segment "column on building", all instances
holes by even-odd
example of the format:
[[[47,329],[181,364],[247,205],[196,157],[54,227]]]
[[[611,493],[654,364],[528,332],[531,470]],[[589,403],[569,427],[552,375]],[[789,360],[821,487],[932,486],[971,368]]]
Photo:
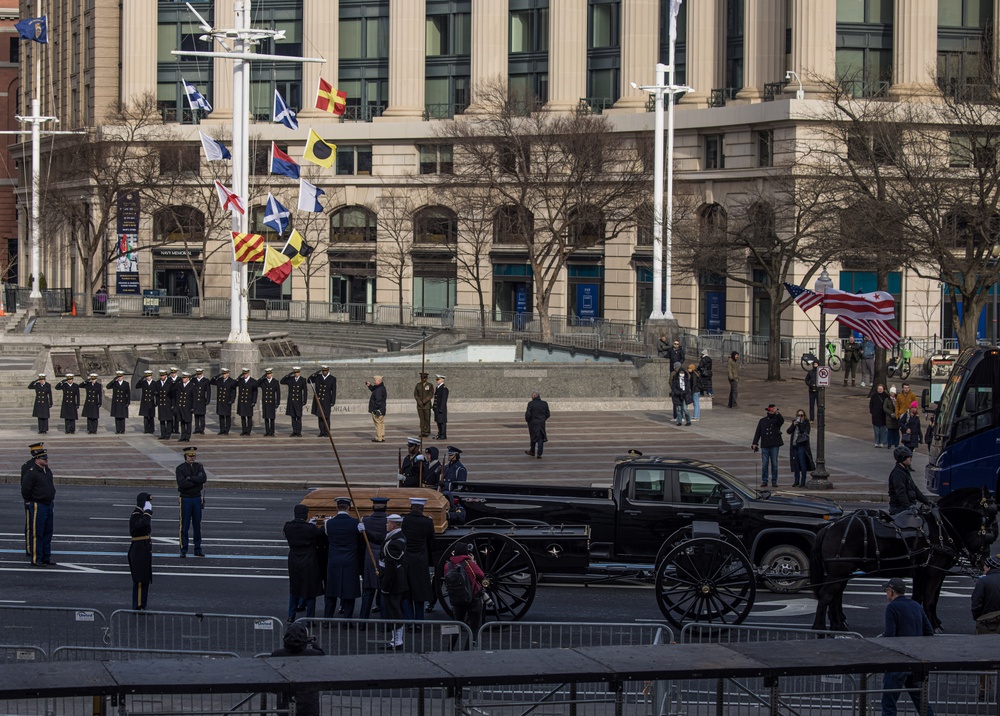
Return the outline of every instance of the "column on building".
[[[393,0],[389,5],[390,38],[389,53],[389,104],[381,118],[392,120],[422,118],[425,109],[426,7],[425,0]]]
[[[323,57],[326,63],[302,63],[302,106],[299,116],[306,118],[330,117],[329,113],[315,109],[316,94],[320,77],[331,83],[336,88],[338,84],[339,56],[339,32],[337,31],[339,15],[339,0],[303,0],[303,35],[309,40],[303,44],[303,54],[310,57]]]
[[[789,69],[795,71],[801,79],[806,93],[820,93],[824,91],[821,81],[834,81],[836,73],[836,2],[817,2],[813,0],[788,0],[792,6],[792,65]]]
[[[201,121],[231,123],[233,110],[233,78],[234,64],[233,60],[224,58],[215,58],[213,64],[213,87],[212,96],[213,112]],[[214,22],[216,28],[235,28],[234,0],[215,0],[215,9]],[[218,45],[213,45],[213,50],[219,50]]]
[[[893,29],[893,83],[890,90],[892,95],[898,97],[931,96],[938,95],[935,79],[936,67],[938,12],[938,0],[913,0],[902,2],[897,1],[894,6]]]
[[[587,0],[551,0],[549,11],[549,98],[546,109],[552,111],[568,111],[576,108],[581,98],[586,97],[587,81]]]
[[[475,113],[484,110],[481,99],[484,91],[498,81],[505,90],[508,82],[509,21],[508,0],[491,0],[487,2],[473,2],[472,7],[471,52],[471,83],[472,101],[466,112]]]
[[[634,82],[639,85],[650,85],[655,83],[655,66],[659,60],[659,0],[633,0],[635,1],[622,3],[621,42],[621,96],[615,104],[615,108],[636,109],[644,109],[649,96],[645,91],[632,88],[631,83]]]
[[[713,88],[721,87],[720,71],[723,65],[720,59],[720,50],[724,53],[724,47],[719,47],[722,14],[720,10],[720,0],[701,0],[689,4],[687,9],[686,82],[694,91],[687,93],[681,98],[681,102],[686,105],[707,106]]]
[[[745,27],[744,32],[744,84],[736,98],[757,101],[763,97],[765,84],[781,81],[784,77],[785,47],[785,28],[784,5],[782,0],[744,0]]]
[[[157,0],[131,0],[122,4],[121,31],[121,69],[120,100],[124,103],[129,103],[146,93],[156,91],[157,83]]]

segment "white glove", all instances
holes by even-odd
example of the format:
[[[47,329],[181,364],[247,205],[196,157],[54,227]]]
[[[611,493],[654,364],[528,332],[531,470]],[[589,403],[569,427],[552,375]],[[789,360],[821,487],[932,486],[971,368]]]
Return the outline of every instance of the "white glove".
[[[418,454],[420,455],[415,456],[414,461],[424,461],[426,456],[422,454]]]
[[[143,507],[143,511],[146,512],[152,512],[152,504],[151,502],[147,500],[144,505]]]
[[[364,524],[359,522],[357,527],[359,532],[365,532],[365,526]]]

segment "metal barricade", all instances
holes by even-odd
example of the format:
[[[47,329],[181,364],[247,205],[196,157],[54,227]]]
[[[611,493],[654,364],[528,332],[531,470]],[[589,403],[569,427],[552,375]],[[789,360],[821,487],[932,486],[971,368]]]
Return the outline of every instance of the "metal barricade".
[[[189,657],[220,658],[239,658],[238,653],[227,651],[210,651],[155,649],[123,648],[109,647],[86,647],[64,646],[55,649],[52,653],[52,661],[122,661],[134,659],[184,658]]]
[[[563,622],[519,622],[488,622],[479,629],[476,640],[479,650],[491,651],[513,649],[564,648],[606,646],[633,646],[671,643],[675,636],[668,625],[654,622],[608,623]]]
[[[6,642],[37,647],[50,654],[57,646],[103,646],[107,644],[108,632],[108,621],[99,610],[57,607],[31,607],[8,605],[0,605],[0,630]]]
[[[110,620],[111,647],[153,650],[231,651],[243,657],[250,657],[264,652],[269,653],[281,645],[284,631],[282,620],[268,616],[196,613],[118,610],[112,613]]]
[[[316,639],[318,646],[328,655],[349,655],[384,654],[392,637],[392,630],[402,628],[403,648],[391,650],[413,653],[464,651],[472,649],[473,635],[466,623],[455,621],[397,621],[306,618],[301,620]]]
[[[928,688],[929,696],[928,701],[937,713],[947,708],[951,712],[969,715],[987,714],[994,715],[1000,712],[997,692],[998,676],[1000,672],[993,671],[985,672],[942,672],[930,672]],[[904,695],[901,702],[909,699]],[[877,686],[881,681],[872,683]]]
[[[9,664],[38,663],[47,661],[47,655],[45,650],[37,646],[19,645],[0,644],[0,664]]]

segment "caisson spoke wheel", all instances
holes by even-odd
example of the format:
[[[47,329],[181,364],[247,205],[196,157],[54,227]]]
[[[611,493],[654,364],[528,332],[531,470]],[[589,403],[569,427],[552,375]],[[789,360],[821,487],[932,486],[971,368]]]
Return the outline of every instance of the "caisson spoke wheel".
[[[442,605],[449,615],[454,614],[442,581],[445,564],[453,554],[456,544],[467,544],[471,546],[470,552],[485,575],[484,620],[515,621],[522,618],[528,611],[534,599],[538,578],[535,566],[526,548],[506,535],[488,532],[477,532],[465,536],[448,546],[440,558],[435,571],[435,589]]]

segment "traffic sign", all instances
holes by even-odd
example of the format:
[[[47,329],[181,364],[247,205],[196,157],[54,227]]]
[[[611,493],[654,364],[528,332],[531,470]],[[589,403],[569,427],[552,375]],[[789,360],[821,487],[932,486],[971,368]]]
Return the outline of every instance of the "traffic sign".
[[[817,369],[817,387],[821,387],[825,388],[830,387],[830,382],[831,370],[829,366],[819,366]]]

